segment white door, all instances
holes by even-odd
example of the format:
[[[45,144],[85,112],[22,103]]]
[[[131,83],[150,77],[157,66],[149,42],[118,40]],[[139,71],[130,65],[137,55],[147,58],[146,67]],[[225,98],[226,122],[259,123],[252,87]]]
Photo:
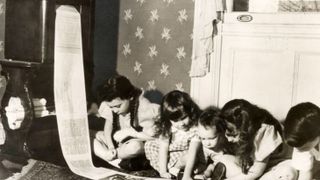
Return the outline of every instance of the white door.
[[[214,67],[215,71],[219,70],[218,76],[212,84],[218,84],[216,90],[214,100],[220,108],[228,101],[235,98],[243,98],[268,110],[279,119],[283,120],[290,107],[300,102],[309,101],[316,103],[320,106],[320,14],[314,13],[305,14],[301,13],[266,14],[260,13],[242,13],[238,12],[225,14],[224,21],[221,31],[221,46],[214,64],[218,64],[220,68]]]

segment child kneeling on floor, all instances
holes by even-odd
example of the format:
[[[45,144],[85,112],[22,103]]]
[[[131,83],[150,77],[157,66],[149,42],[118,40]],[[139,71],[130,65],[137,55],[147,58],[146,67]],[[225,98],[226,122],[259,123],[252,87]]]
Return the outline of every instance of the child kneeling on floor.
[[[232,154],[225,154],[218,159],[226,166],[226,180],[252,180],[256,179],[265,180],[280,180],[284,179],[289,180],[294,180],[296,177],[296,171],[291,167],[288,159],[291,154],[288,147],[283,141],[282,136],[282,128],[279,122],[267,111],[243,99],[235,99],[226,103],[221,110],[221,116],[223,120],[225,129],[225,136],[231,145]]]
[[[159,138],[155,140],[151,141],[147,141],[145,145],[145,150],[146,156],[150,161],[151,166],[158,171],[161,177],[166,178],[170,178],[177,175],[179,171],[185,167],[186,157],[191,140],[195,137],[196,133],[196,126],[197,120],[200,114],[200,109],[187,93],[175,90],[168,93],[162,100],[160,111],[160,120],[156,122],[156,126],[158,130]]]
[[[224,179],[226,168],[214,159],[224,153],[217,145],[223,143],[216,143],[219,141],[225,141],[226,139],[223,134],[219,124],[221,120],[220,115],[220,111],[216,108],[208,108],[201,114],[198,121],[197,134],[197,141],[195,140],[191,142],[188,153],[188,158],[186,166],[183,175],[182,180],[189,180],[193,179],[192,174],[198,174],[203,173],[204,179],[210,178],[216,180]]]

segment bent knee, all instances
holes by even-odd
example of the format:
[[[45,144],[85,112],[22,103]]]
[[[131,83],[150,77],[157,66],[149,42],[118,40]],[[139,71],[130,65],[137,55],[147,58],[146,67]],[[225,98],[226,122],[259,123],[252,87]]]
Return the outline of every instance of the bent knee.
[[[102,144],[96,139],[94,139],[93,142],[93,151],[95,155],[100,156],[103,154],[104,148]]]
[[[104,137],[104,132],[102,131],[98,131],[97,133],[96,131],[95,137],[96,139],[100,139]]]
[[[126,143],[121,145],[118,149],[118,158],[123,159],[131,158],[135,157],[144,153],[144,142],[140,141],[130,141]]]
[[[298,176],[298,171],[291,167],[284,167],[274,172],[274,176],[276,180],[296,180]]]

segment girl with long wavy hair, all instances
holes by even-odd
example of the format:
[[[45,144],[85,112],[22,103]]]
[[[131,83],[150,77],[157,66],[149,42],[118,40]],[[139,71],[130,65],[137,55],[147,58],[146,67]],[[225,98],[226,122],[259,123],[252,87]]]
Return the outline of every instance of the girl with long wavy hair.
[[[195,137],[196,133],[196,128],[197,120],[200,114],[200,109],[187,93],[175,90],[170,92],[164,96],[161,103],[160,114],[160,119],[156,123],[157,130],[159,137],[158,139],[151,141],[147,141],[145,145],[145,150],[146,156],[150,161],[151,166],[158,171],[161,177],[166,178],[172,178],[172,176],[176,176],[179,171],[184,168],[186,161],[186,157],[191,140]]]
[[[290,166],[288,162],[283,160],[288,159],[289,152],[287,146],[284,145],[282,137],[282,126],[269,112],[243,99],[235,99],[226,103],[221,110],[221,117],[222,117],[225,129],[225,136],[230,144],[228,148],[232,155],[224,155],[219,159],[226,167],[227,171],[226,175],[228,180],[247,180],[260,178],[261,179],[294,179],[296,175],[294,170]]]

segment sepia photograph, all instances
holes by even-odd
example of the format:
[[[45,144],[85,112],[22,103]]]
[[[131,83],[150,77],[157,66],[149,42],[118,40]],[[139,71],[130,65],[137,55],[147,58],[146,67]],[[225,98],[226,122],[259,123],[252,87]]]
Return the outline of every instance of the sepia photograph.
[[[0,0],[0,180],[218,180],[320,180],[320,0]]]

